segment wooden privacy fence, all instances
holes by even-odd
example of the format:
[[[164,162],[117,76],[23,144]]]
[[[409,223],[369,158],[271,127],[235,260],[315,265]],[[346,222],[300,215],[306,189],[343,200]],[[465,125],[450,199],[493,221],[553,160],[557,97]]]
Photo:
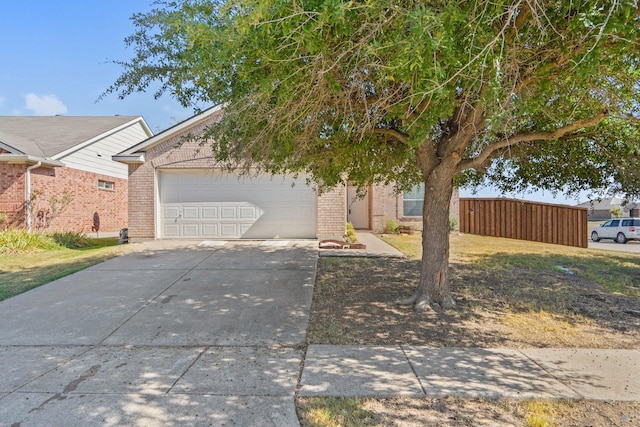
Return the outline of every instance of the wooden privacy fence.
[[[524,201],[511,199],[461,198],[459,214],[460,231],[465,233],[489,236],[510,238],[587,248],[588,244],[587,208]]]

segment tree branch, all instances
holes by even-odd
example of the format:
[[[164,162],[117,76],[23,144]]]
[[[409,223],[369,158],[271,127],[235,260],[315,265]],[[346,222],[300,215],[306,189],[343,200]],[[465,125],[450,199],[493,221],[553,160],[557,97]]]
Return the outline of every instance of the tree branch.
[[[484,164],[496,150],[525,143],[549,141],[559,139],[566,136],[571,133],[582,129],[596,126],[602,122],[609,114],[608,110],[604,110],[595,116],[591,118],[580,120],[562,127],[550,132],[534,132],[517,134],[511,137],[500,140],[490,144],[476,157],[461,161],[457,169],[457,173],[468,169],[476,169],[481,168]]]
[[[388,136],[399,141],[400,142],[404,144],[406,144],[406,143],[408,139],[408,135],[395,129],[380,128],[376,128],[373,132],[374,134]]]

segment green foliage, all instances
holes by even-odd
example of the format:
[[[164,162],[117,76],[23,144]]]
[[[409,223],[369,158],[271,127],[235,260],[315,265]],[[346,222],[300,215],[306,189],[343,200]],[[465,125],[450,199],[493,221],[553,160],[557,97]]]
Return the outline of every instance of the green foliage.
[[[87,247],[90,243],[87,237],[81,233],[71,232],[56,232],[49,235],[59,246],[65,247],[71,249],[75,249]]]
[[[8,214],[4,212],[0,212],[0,230],[7,228],[9,220]]]
[[[71,249],[77,249],[92,246],[90,239],[80,233],[68,232],[57,232],[49,234],[33,233],[29,233],[25,229],[9,228],[4,230],[0,231],[0,255],[27,253],[42,251],[56,250],[65,247]]]
[[[352,223],[348,222],[347,221],[346,228],[346,237],[348,241],[352,243],[356,243],[357,241],[356,233]]]
[[[50,237],[36,233],[28,233],[25,229],[8,228],[0,232],[0,255],[35,252],[38,251],[59,249],[59,245]]]
[[[455,217],[450,217],[449,220],[449,230],[452,232],[456,230],[457,230],[458,224],[458,219]]]
[[[395,234],[399,232],[400,227],[398,223],[398,222],[393,219],[389,218],[384,218],[383,221],[383,233],[388,234]]]
[[[609,211],[613,219],[614,218],[621,218],[622,216],[622,210],[620,206],[614,206],[614,207],[609,210],[611,211]]]
[[[186,0],[157,3],[162,6],[133,17],[137,31],[125,41],[137,52],[131,62],[122,62],[125,72],[108,91],[124,96],[147,89],[154,79],[162,82],[158,95],[167,90],[186,106],[225,105],[225,116],[209,128],[216,157],[236,166],[258,164],[270,172],[305,171],[327,186],[340,184],[345,177],[359,184],[396,181],[407,188],[421,180],[436,158],[444,155],[455,163],[461,185],[490,179],[507,191],[531,184],[554,191],[610,188],[631,194],[640,188],[638,135],[636,94],[638,85],[639,12],[633,2],[538,2],[533,10],[528,2],[288,2]]]

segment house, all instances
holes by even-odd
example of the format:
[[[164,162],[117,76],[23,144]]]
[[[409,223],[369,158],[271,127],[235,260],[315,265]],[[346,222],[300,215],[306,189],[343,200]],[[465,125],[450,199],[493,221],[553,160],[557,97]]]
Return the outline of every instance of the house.
[[[41,116],[1,116],[0,121],[0,227],[23,227],[31,231],[61,231],[107,233],[116,233],[128,223],[128,202],[127,166],[112,160],[111,156],[153,135],[142,117],[122,116],[97,117]]]
[[[610,219],[613,216],[611,210],[619,207],[621,216],[633,216],[635,217],[640,216],[640,209],[637,203],[627,203],[624,199],[617,197],[610,197],[597,200],[586,201],[576,206],[588,208],[588,221],[597,221]]]
[[[347,220],[357,229],[371,230],[378,233],[388,230],[394,225],[402,226],[411,230],[422,230],[422,207],[424,199],[424,184],[420,184],[409,191],[398,193],[393,185],[371,185],[363,199],[357,196],[355,187],[347,185]],[[450,205],[450,216],[457,224],[459,216],[459,191],[455,189]]]
[[[128,233],[131,240],[184,238],[205,239],[250,239],[339,238],[344,235],[347,220],[353,220],[359,228],[380,230],[387,216],[398,221],[420,225],[419,211],[415,209],[417,195],[411,194],[409,198],[394,194],[391,187],[372,186],[364,199],[353,198],[353,190],[348,184],[319,194],[314,186],[307,185],[307,177],[287,175],[275,176],[260,173],[238,174],[226,171],[216,162],[209,147],[190,140],[187,136],[200,134],[206,126],[216,120],[223,111],[215,106],[113,156],[114,160],[127,164],[129,168],[129,212]]]

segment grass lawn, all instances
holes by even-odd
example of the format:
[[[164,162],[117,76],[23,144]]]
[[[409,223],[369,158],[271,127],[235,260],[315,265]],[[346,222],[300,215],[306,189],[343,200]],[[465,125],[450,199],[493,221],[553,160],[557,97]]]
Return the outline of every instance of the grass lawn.
[[[583,278],[592,280],[612,291],[633,296],[640,296],[640,254],[602,251],[502,238],[494,238],[483,236],[450,234],[450,260],[452,264],[461,264],[472,265],[477,268],[491,270],[510,268],[534,269],[541,271],[569,271]],[[387,235],[381,236],[383,240],[397,248],[411,259],[420,259],[422,254],[421,235]]]
[[[58,248],[51,250],[4,255],[0,255],[0,301],[60,278],[102,262],[126,252],[130,250],[129,245],[117,245],[119,238],[102,238],[98,239],[88,239],[88,245],[79,249]]]

